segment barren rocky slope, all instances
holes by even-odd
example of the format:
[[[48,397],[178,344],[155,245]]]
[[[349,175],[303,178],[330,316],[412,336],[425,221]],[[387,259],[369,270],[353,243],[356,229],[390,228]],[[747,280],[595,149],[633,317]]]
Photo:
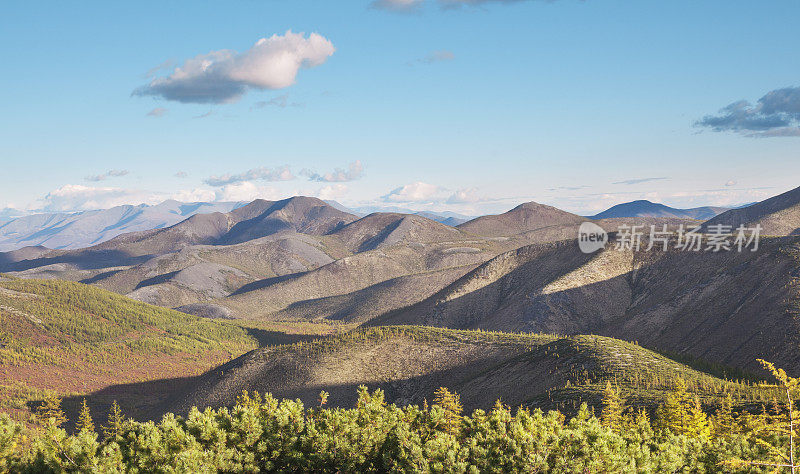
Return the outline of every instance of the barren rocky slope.
[[[618,251],[611,247],[592,255],[581,254],[574,242],[529,246],[503,254],[481,266],[423,302],[380,316],[369,324],[418,324],[456,328],[475,328],[510,331],[538,331],[562,334],[595,333],[639,341],[650,346],[739,367],[756,367],[756,357],[769,358],[786,367],[799,369],[800,328],[796,320],[799,300],[798,279],[800,275],[800,238],[764,239],[758,252],[746,252]]]

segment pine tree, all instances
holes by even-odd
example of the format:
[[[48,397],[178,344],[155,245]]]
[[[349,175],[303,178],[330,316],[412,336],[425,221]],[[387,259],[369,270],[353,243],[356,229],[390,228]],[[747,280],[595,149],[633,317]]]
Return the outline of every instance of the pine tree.
[[[47,398],[41,406],[37,410],[37,417],[40,423],[46,423],[51,419],[55,421],[55,426],[62,426],[67,420],[66,416],[61,408],[62,400],[61,398],[53,396],[54,397]]]
[[[433,405],[441,407],[444,411],[444,430],[451,434],[456,434],[461,430],[462,418],[461,414],[463,410],[459,394],[451,393],[446,387],[441,387],[435,391]]]
[[[91,414],[85,398],[84,398],[82,402],[82,406],[77,423],[77,427],[78,431],[94,432],[95,428]]]
[[[613,387],[610,381],[607,381],[606,386],[604,391],[603,406],[601,414],[601,420],[603,425],[616,432],[621,432],[623,421],[623,414],[625,407],[625,401],[621,398],[619,388]]]
[[[116,400],[114,400],[109,413],[106,425],[102,427],[104,436],[108,439],[121,435],[124,425],[124,417],[121,409]]]

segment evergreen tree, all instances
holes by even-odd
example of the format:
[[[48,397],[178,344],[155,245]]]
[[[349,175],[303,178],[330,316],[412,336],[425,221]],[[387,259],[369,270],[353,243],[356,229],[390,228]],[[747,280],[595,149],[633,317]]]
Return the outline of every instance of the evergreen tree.
[[[709,439],[711,435],[711,425],[706,415],[702,409],[702,406],[697,396],[695,396],[687,409],[687,415],[686,434],[693,437],[705,439]]]
[[[37,417],[40,422],[44,424],[48,423],[48,420],[54,420],[55,426],[62,426],[67,420],[67,419],[61,407],[62,399],[54,396],[46,399],[42,405],[37,408]]]
[[[82,402],[82,406],[76,426],[79,431],[94,432],[95,428],[88,405],[85,398],[84,398]]]
[[[452,434],[456,434],[461,430],[462,418],[461,414],[463,410],[459,394],[451,393],[446,387],[441,387],[435,391],[433,405],[441,407],[444,411],[444,430]]]
[[[678,378],[673,389],[667,395],[663,404],[658,407],[657,412],[657,427],[668,430],[676,434],[688,434],[688,428],[687,424],[689,416],[688,409],[690,402],[685,382],[680,378]]]
[[[615,432],[619,432],[622,428],[623,422],[623,414],[625,407],[625,403],[620,394],[620,389],[613,386],[608,380],[604,391],[603,406],[601,416],[602,424]]]
[[[122,434],[125,420],[121,409],[116,400],[114,400],[109,413],[106,425],[102,427],[104,436],[108,439],[114,438]]]

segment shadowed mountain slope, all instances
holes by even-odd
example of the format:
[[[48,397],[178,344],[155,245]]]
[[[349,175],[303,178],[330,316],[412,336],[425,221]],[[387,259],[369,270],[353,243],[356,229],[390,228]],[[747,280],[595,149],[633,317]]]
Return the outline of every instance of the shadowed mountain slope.
[[[760,224],[763,229],[763,235],[777,236],[794,235],[800,235],[800,187],[785,193],[743,208],[729,210],[707,221],[703,227],[707,229],[713,225],[730,225],[735,229],[741,225],[752,227]]]
[[[709,206],[689,209],[680,209],[669,207],[665,205],[645,200],[639,200],[616,205],[600,213],[590,217],[592,219],[622,218],[639,217],[659,217],[702,220],[706,220],[714,217],[730,209],[721,207],[713,207]]]
[[[616,251],[612,248],[587,256],[579,251],[574,241],[525,247],[501,255],[474,270],[426,300],[372,320],[370,324],[418,324],[456,328],[475,328],[510,331],[538,331],[565,334],[590,332],[639,341],[660,349],[694,356],[738,367],[754,368],[756,357],[767,358],[794,370],[800,370],[800,329],[796,320],[800,306],[800,238],[765,239],[757,252]]]
[[[448,330],[431,328],[399,326],[358,330],[318,341],[257,349],[194,380],[190,390],[178,394],[165,409],[184,414],[191,406],[214,407],[232,405],[243,390],[273,393],[278,398],[300,399],[310,405],[315,404],[321,389],[329,393],[328,403],[334,406],[353,406],[358,385],[384,389],[389,401],[402,405],[432,400],[434,391],[442,385],[458,393],[466,409],[489,408],[499,399],[512,406],[551,404],[558,401],[589,399],[597,396],[606,380],[614,380],[627,391],[638,385],[637,395],[646,401],[660,398],[678,375],[696,387],[742,387],[701,373],[633,344],[597,336],[578,336],[566,338],[549,335],[529,335]]]

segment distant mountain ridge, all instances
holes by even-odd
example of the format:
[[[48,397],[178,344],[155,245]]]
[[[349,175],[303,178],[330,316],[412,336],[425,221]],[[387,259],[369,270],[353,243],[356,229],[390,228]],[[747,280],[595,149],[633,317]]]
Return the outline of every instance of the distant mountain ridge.
[[[646,200],[637,200],[631,202],[623,203],[613,206],[605,211],[588,217],[592,219],[624,218],[643,217],[659,217],[678,218],[700,220],[708,220],[724,212],[729,210],[729,208],[707,206],[688,209],[679,209]]]
[[[750,227],[761,226],[763,235],[781,236],[792,235],[800,235],[800,187],[799,187],[779,195],[743,208],[732,209],[707,221],[703,226],[719,225],[729,225],[735,228],[743,225]]]
[[[245,204],[241,202],[198,202],[186,203],[173,200],[169,200],[157,205],[124,205],[102,210],[95,210],[72,213],[52,213],[34,214],[15,218],[0,224],[0,251],[8,251],[30,246],[41,246],[53,249],[73,249],[82,248],[104,242],[124,233],[169,227],[187,218],[197,214],[219,212],[228,212]]]

